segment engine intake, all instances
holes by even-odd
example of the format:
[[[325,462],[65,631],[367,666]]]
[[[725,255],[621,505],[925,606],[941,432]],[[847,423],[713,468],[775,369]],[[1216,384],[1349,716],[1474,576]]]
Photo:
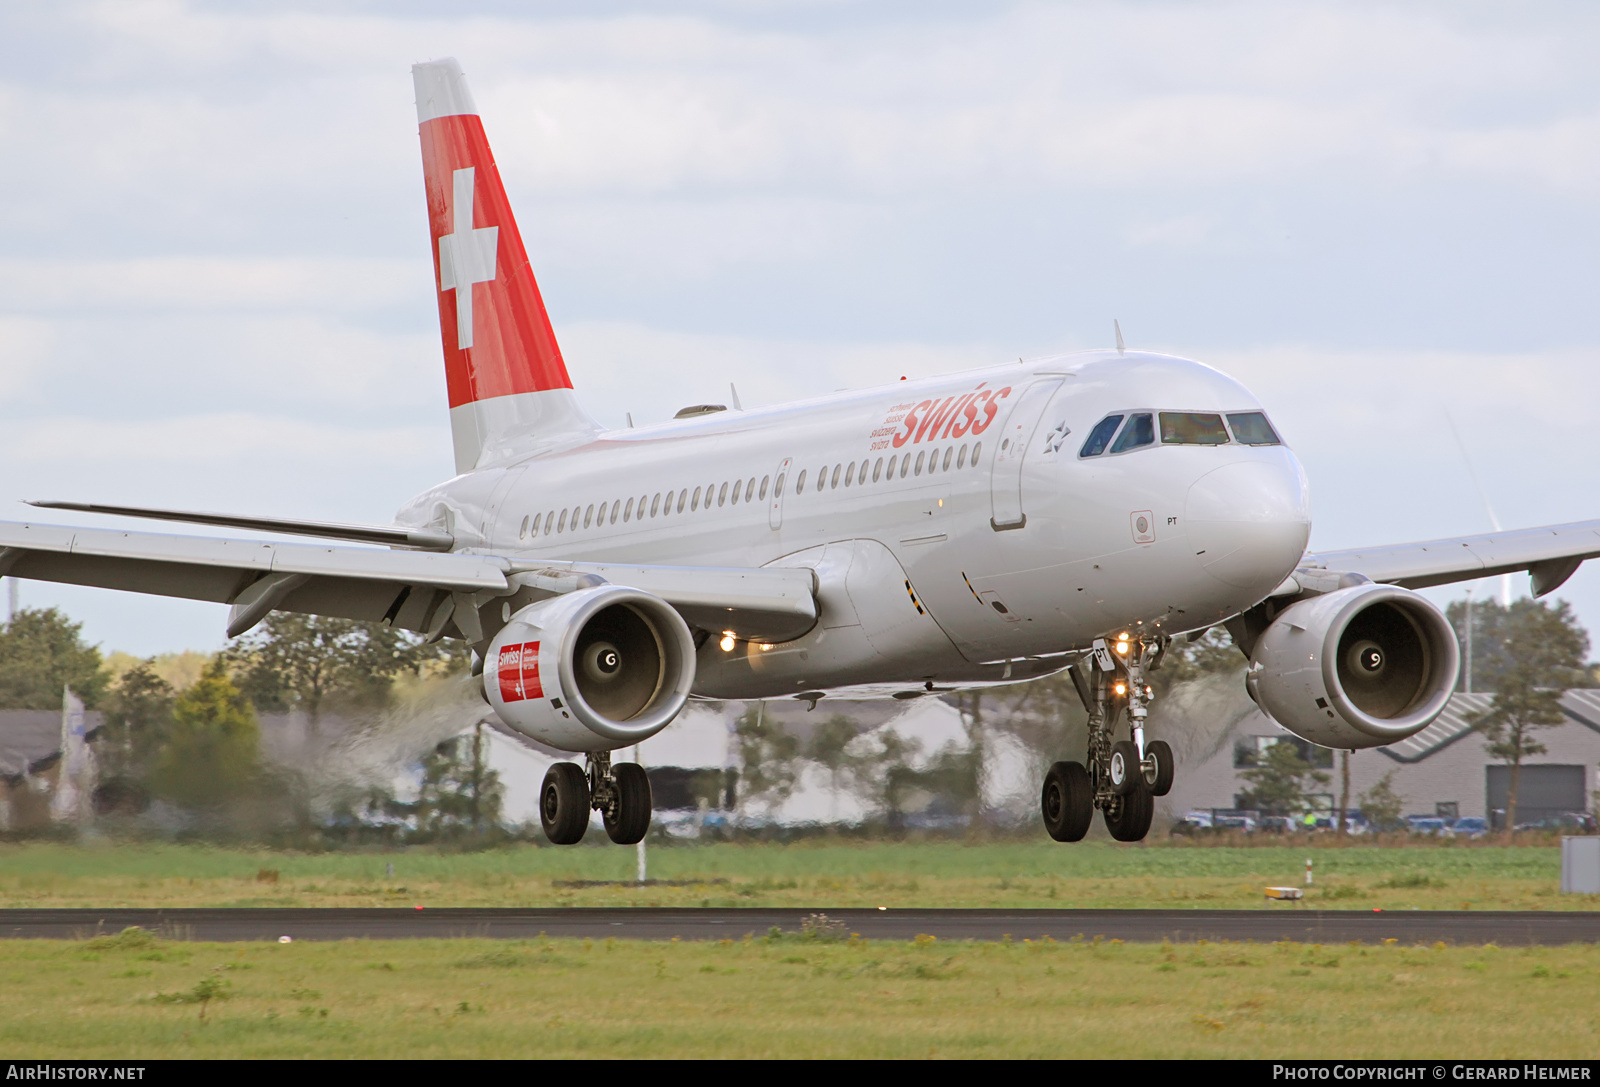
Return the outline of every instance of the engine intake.
[[[565,751],[612,750],[641,742],[665,728],[684,707],[694,679],[694,646],[686,623],[666,601],[638,590],[610,585],[579,590],[529,605],[515,613],[489,644],[483,676],[485,696],[503,723],[526,736]]]
[[[1412,590],[1366,583],[1298,601],[1279,614],[1256,641],[1246,682],[1249,692],[1260,708],[1284,727],[1311,742],[1332,748],[1358,749],[1395,743],[1422,730],[1442,713],[1455,686],[1459,668],[1459,648],[1454,630],[1436,606]]]

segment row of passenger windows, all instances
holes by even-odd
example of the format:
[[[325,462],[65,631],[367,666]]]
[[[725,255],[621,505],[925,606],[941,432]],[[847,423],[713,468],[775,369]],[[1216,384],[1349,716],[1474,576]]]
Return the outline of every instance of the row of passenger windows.
[[[671,492],[667,492],[562,509],[525,517],[519,529],[519,540],[601,526],[697,511],[701,508],[767,500],[771,475],[755,480],[725,482]],[[914,460],[910,453],[871,460],[823,466],[814,477],[813,490],[867,484],[869,469],[871,482],[954,470],[978,466],[983,442],[969,444],[919,451]],[[798,496],[806,491],[809,473],[803,468],[794,479],[794,492]],[[770,490],[774,497],[783,494],[788,473],[779,473]]]
[[[1155,444],[1158,415],[1161,444],[1177,445],[1221,445],[1230,442],[1230,427],[1233,441],[1253,446],[1281,444],[1281,441],[1262,412],[1229,413],[1225,416],[1219,413],[1163,412],[1115,413],[1102,419],[1091,432],[1080,452],[1080,457],[1092,457],[1108,451],[1113,454]]]

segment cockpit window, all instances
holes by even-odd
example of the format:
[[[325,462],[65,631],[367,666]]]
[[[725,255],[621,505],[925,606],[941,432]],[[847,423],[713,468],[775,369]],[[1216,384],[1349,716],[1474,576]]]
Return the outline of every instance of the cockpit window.
[[[1154,443],[1154,432],[1153,417],[1151,413],[1139,413],[1131,416],[1110,451],[1114,454],[1138,447]]]
[[[1116,414],[1107,417],[1100,421],[1091,432],[1080,452],[1080,457],[1089,457],[1102,454],[1125,416]]]
[[[1176,412],[1159,412],[1160,419],[1161,439],[1163,444],[1218,445],[1227,443],[1229,439],[1220,414]]]
[[[1236,440],[1241,443],[1251,445],[1274,445],[1281,444],[1281,440],[1268,421],[1263,413],[1259,412],[1229,413],[1227,419]]]

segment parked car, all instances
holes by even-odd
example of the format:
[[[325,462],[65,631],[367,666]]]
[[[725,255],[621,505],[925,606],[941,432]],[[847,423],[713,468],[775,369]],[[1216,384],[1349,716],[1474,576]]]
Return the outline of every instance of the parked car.
[[[1213,817],[1213,826],[1218,829],[1235,829],[1250,833],[1254,832],[1258,827],[1257,821],[1249,816],[1239,815],[1225,815]]]
[[[1408,829],[1415,833],[1434,835],[1445,835],[1449,829],[1448,821],[1435,816],[1410,815],[1405,817]]]
[[[1555,829],[1591,833],[1596,830],[1596,821],[1594,816],[1587,812],[1563,812],[1556,816],[1529,822],[1516,824],[1515,830],[1528,830]]]
[[[1480,837],[1487,833],[1489,829],[1487,820],[1480,817],[1463,817],[1454,821],[1451,827],[1453,834],[1457,836],[1472,838]]]
[[[1206,811],[1192,811],[1185,814],[1179,822],[1180,827],[1190,830],[1211,829],[1213,825],[1213,819],[1211,813]]]

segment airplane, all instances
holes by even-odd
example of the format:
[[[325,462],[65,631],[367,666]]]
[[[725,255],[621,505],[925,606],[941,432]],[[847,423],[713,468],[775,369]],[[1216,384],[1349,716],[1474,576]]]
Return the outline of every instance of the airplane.
[[[690,699],[916,698],[1069,672],[1090,720],[1085,757],[1053,764],[1041,788],[1041,818],[1056,841],[1083,839],[1098,809],[1114,839],[1142,840],[1176,772],[1169,744],[1146,737],[1153,672],[1174,642],[1224,625],[1247,660],[1246,689],[1263,711],[1291,732],[1320,745],[1352,750],[1392,743],[1422,730],[1442,712],[1455,686],[1460,658],[1454,630],[1420,588],[1528,570],[1535,596],[1551,592],[1600,551],[1600,520],[1368,549],[1307,553],[1311,516],[1306,474],[1260,402],[1241,383],[1198,361],[1125,348],[1077,353],[844,392],[769,408],[692,404],[664,423],[608,431],[579,404],[477,111],[459,65],[451,58],[413,67],[456,475],[411,499],[386,526],[51,501],[36,506],[320,538],[305,544],[15,523],[0,524],[0,575],[228,603],[228,637],[235,638],[276,610],[370,621],[471,646],[474,680],[504,730],[584,759],[554,763],[540,788],[541,824],[552,843],[579,842],[596,810],[612,842],[637,843],[651,825],[651,787],[642,767],[612,757],[667,727]]]

